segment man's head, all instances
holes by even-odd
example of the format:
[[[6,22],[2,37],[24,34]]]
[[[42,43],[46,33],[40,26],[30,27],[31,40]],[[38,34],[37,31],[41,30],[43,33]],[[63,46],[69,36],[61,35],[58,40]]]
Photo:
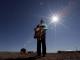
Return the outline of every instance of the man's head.
[[[44,20],[42,18],[40,21],[40,26],[44,28],[45,27],[44,23],[45,24]]]
[[[40,21],[40,24],[43,24],[44,22],[42,18]]]

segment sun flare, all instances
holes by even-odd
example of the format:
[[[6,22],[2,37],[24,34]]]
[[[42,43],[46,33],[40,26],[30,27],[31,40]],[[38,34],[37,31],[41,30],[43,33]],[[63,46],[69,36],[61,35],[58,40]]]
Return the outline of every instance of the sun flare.
[[[57,16],[52,16],[51,21],[51,23],[57,23],[59,21],[59,17]]]

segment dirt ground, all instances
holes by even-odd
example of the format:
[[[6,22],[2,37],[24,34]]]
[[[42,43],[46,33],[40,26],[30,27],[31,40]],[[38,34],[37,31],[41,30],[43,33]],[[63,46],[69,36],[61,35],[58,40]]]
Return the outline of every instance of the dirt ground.
[[[1,52],[0,55],[0,60],[80,60],[80,53],[46,53],[48,54],[44,57],[40,56],[42,57],[37,57],[35,53],[28,54],[24,54],[22,55],[18,52]]]

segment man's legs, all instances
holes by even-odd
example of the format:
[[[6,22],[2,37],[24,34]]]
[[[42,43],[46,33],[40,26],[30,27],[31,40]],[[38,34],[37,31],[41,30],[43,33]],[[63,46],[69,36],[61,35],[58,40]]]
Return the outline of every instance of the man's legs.
[[[44,37],[42,40],[42,51],[44,57],[46,54],[46,42]]]
[[[37,55],[40,56],[41,54],[41,40],[37,40]]]

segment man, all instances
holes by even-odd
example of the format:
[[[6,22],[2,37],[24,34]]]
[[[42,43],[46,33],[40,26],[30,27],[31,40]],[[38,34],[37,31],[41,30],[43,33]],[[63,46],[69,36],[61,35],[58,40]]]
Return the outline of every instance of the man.
[[[42,47],[42,53],[44,58],[46,54],[46,43],[45,39],[46,37],[46,33],[47,27],[43,20],[41,18],[40,24],[38,24],[34,30],[35,32],[34,38],[37,39],[37,55],[40,56],[41,56],[41,45]]]

